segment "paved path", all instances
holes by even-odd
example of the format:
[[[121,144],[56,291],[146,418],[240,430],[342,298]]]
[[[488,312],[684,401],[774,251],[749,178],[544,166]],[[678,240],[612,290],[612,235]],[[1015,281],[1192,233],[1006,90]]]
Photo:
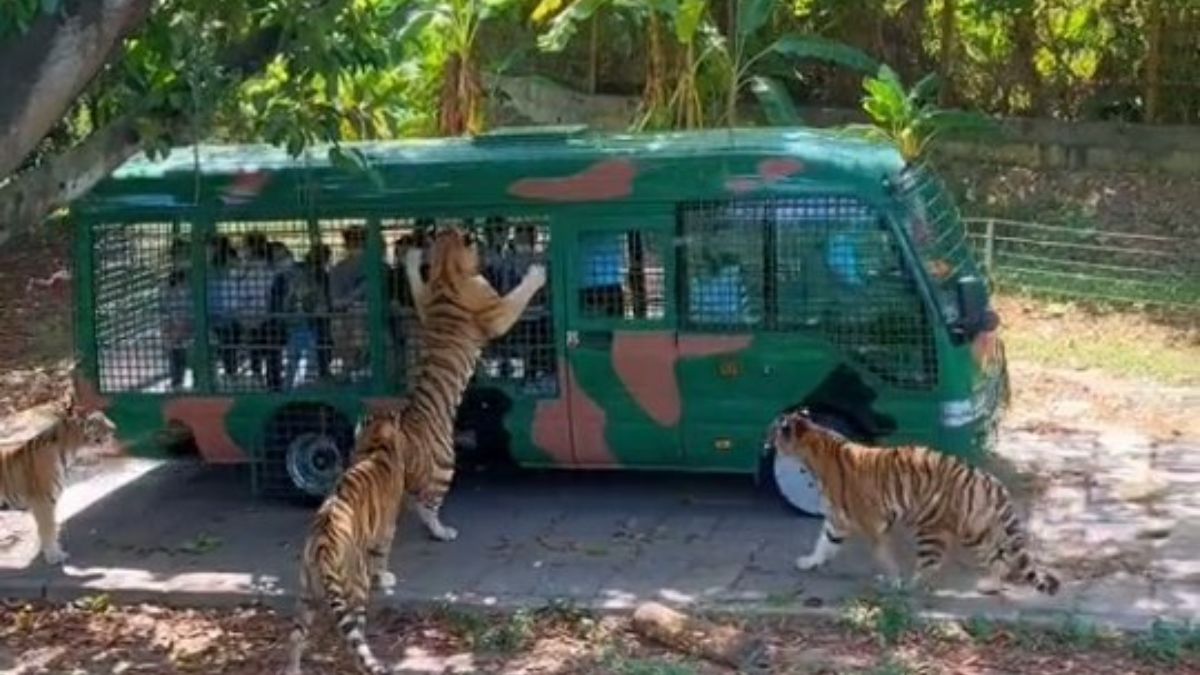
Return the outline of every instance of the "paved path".
[[[791,561],[809,547],[819,523],[792,515],[744,478],[628,473],[519,472],[493,475],[463,474],[446,507],[445,520],[461,530],[458,542],[430,542],[411,516],[402,526],[392,563],[401,584],[388,603],[452,601],[503,606],[530,605],[565,599],[585,606],[620,609],[649,597],[717,609],[787,612],[834,608],[869,590],[873,569],[863,548],[851,545],[828,571],[813,574],[794,571]],[[247,473],[236,469],[113,459],[105,467],[69,489],[62,509],[67,517],[64,542],[72,557],[64,571],[47,569],[36,557],[30,519],[22,512],[0,512],[0,597],[66,598],[105,591],[118,600],[203,605],[237,604],[255,600],[290,609],[300,546],[310,512],[285,503],[250,499]],[[969,575],[950,569],[943,577],[943,588],[928,606],[930,611],[1010,617],[1079,612],[1101,622],[1140,628],[1157,616],[1200,617],[1200,459],[1194,451],[1171,453],[1166,492],[1158,491],[1152,516],[1121,510],[1127,502],[1103,497],[1127,484],[1089,467],[1070,449],[1093,454],[1109,442],[1131,447],[1130,439],[1012,434],[1021,452],[1041,463],[1047,476],[1058,476],[1042,487],[1043,500],[1055,508],[1034,517],[1035,538],[1068,579],[1064,592],[1052,600],[1021,589],[1005,597],[979,596]],[[1062,478],[1047,457],[1076,470]]]

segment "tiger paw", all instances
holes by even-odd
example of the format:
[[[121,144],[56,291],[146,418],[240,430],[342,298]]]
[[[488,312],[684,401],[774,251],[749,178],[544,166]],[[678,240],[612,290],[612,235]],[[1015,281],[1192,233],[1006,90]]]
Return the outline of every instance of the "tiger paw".
[[[376,588],[387,591],[388,590],[392,590],[397,584],[397,579],[393,572],[385,570],[375,572],[374,579]]]
[[[1003,581],[994,577],[986,577],[979,580],[976,585],[976,590],[983,595],[999,595],[1006,589]]]
[[[823,561],[812,555],[799,556],[795,561],[795,567],[801,571],[810,571],[819,567]]]
[[[59,546],[47,547],[43,552],[43,556],[46,563],[50,565],[60,565],[66,561],[69,557],[68,553]]]
[[[430,529],[430,534],[434,539],[445,542],[454,541],[458,535],[458,531],[452,527],[443,525],[439,525]]]

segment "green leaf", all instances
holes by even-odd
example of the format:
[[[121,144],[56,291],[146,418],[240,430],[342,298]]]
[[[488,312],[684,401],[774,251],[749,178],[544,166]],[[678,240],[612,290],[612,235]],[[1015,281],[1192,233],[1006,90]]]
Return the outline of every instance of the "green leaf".
[[[936,72],[931,72],[924,77],[913,87],[909,93],[908,99],[910,105],[918,105],[932,100],[941,84],[940,79]]]
[[[803,122],[788,92],[777,80],[764,76],[756,76],[751,79],[751,90],[758,100],[770,126],[802,126]]]
[[[768,21],[776,0],[737,0],[738,4],[737,21],[737,31],[739,38],[743,41],[757,32]]]
[[[534,23],[541,23],[553,15],[557,14],[562,7],[564,0],[541,0],[530,14],[530,20]]]
[[[48,15],[57,11],[61,3],[61,0],[41,0],[41,8],[43,13]]]
[[[437,17],[438,13],[435,9],[421,9],[413,12],[409,14],[404,24],[395,34],[392,39],[397,42],[406,42],[414,39]]]
[[[678,42],[683,45],[692,43],[708,6],[706,0],[683,0],[679,6],[674,21],[675,35]]]
[[[815,36],[789,34],[780,38],[767,49],[796,60],[816,60],[823,61],[857,71],[868,73],[878,72],[879,66],[878,62],[861,50],[844,43]]]

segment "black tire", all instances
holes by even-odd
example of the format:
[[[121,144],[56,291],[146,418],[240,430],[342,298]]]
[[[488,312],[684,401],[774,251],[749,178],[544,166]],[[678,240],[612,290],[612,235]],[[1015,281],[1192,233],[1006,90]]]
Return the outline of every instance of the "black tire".
[[[306,505],[315,505],[323,501],[349,463],[353,448],[355,433],[354,427],[342,413],[327,404],[289,404],[276,411],[267,424],[264,437],[264,452],[259,483],[263,492],[275,496],[281,496]]]
[[[785,508],[794,513],[805,517],[824,518],[819,502],[820,487],[815,478],[808,474],[797,461],[791,462],[791,468],[798,468],[804,473],[797,477],[797,484],[787,485],[782,484],[778,476],[781,469],[777,469],[777,453],[773,446],[764,451],[759,470],[762,480]],[[829,428],[856,442],[863,442],[867,440],[864,434],[844,416],[836,413],[813,411],[811,415],[813,420],[822,426]],[[798,494],[797,486],[802,490],[807,487],[816,492],[809,494]],[[781,464],[789,461],[781,459]]]

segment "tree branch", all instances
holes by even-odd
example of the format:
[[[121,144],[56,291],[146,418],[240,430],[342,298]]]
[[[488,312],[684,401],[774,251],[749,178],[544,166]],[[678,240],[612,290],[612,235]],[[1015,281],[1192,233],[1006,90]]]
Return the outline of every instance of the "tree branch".
[[[143,140],[137,132],[137,122],[154,111],[143,109],[130,112],[94,132],[78,144],[13,177],[6,183],[0,183],[0,247],[15,233],[31,230],[53,211],[86,194],[101,180],[142,149]],[[217,60],[221,67],[243,79],[262,70],[280,48],[281,29],[273,26],[259,31],[246,40],[227,49]],[[165,116],[167,134],[179,144],[191,142],[192,120],[176,112]]]
[[[154,0],[80,0],[67,4],[66,16],[41,15],[24,34],[0,43],[0,91],[5,93],[0,99],[0,177],[12,174],[37,146],[40,141],[63,116],[84,89],[100,71],[127,36],[147,19]]]

